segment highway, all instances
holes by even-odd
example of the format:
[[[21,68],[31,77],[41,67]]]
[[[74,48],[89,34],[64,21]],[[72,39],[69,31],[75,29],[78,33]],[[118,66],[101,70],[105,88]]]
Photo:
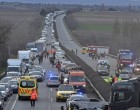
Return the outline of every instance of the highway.
[[[79,57],[92,68],[95,70],[96,70],[97,60],[92,60],[92,58],[87,55],[81,53],[82,47],[80,44],[72,39],[73,37],[67,30],[65,26],[65,24],[63,20],[63,19],[65,16],[65,14],[61,15],[56,18],[56,23],[57,31],[59,38],[59,40],[63,46],[70,50],[73,50],[71,49],[76,50],[77,48],[78,52],[77,50],[77,56]],[[100,58],[103,59],[108,60],[110,65],[110,75],[115,75],[115,71],[117,68],[117,60],[114,58],[108,56],[104,58]],[[134,73],[132,77],[137,77],[140,75],[136,75]]]
[[[5,104],[4,110],[60,110],[61,105],[62,106],[65,106],[65,102],[56,102],[56,88],[51,88],[46,86],[46,82],[44,81],[39,83],[39,98],[36,102],[36,107],[34,108],[30,106],[30,104],[29,100],[26,99],[21,101],[18,100],[18,95],[16,94],[12,95]],[[49,71],[56,72],[56,69],[51,67],[49,61],[50,60],[46,58],[46,60],[44,57],[43,63],[41,65],[46,71],[47,74],[48,72]],[[87,86],[87,96],[90,97],[97,97],[94,93],[93,89],[91,89],[91,87],[88,83]],[[51,36],[52,32],[52,30],[49,26],[47,33],[48,34],[47,38],[50,42],[52,40]],[[38,64],[38,60],[37,61],[36,59],[35,64]],[[50,49],[49,45],[47,48],[48,49]]]
[[[59,16],[56,18],[56,25],[59,38],[59,40],[63,46],[70,50],[73,50],[71,49],[76,50],[77,48],[78,52],[77,50],[77,56],[78,56],[86,63],[95,70],[96,70],[96,66],[97,62],[96,60],[92,60],[92,58],[91,58],[87,55],[85,55],[81,53],[82,47],[75,42],[69,34],[67,30],[63,21],[63,19],[65,15],[64,14]],[[101,58],[104,59],[108,60],[111,66],[110,69],[110,73],[113,74],[114,74],[114,73],[116,69],[116,59],[110,58],[111,57],[107,57],[105,58]]]
[[[36,102],[36,107],[34,108],[30,106],[30,104],[29,100],[24,100],[20,101],[18,100],[18,96],[19,95],[15,94],[9,98],[7,102],[5,104],[4,110],[60,110],[61,105],[62,106],[65,106],[65,102],[56,102],[56,88],[51,88],[46,86],[46,82],[44,81],[39,83],[39,98]],[[97,62],[96,60],[92,60],[88,55],[85,55],[81,53],[81,46],[72,39],[67,30],[63,21],[63,19],[65,15],[63,14],[56,17],[56,23],[57,31],[59,39],[59,40],[63,46],[70,50],[74,49],[73,50],[77,49],[77,56],[79,57],[86,63],[95,70],[96,70],[96,66]],[[56,69],[51,67],[49,61],[50,60],[46,58],[46,59],[44,58],[43,62],[41,65],[46,71],[46,75],[48,72],[49,71],[56,72]],[[111,66],[110,68],[110,72],[113,76],[115,69],[116,71],[116,59],[109,57],[105,57],[107,58],[101,58],[108,60]],[[97,97],[94,92],[90,85],[88,83],[87,88],[87,96],[89,97],[93,97],[97,98]],[[50,27],[49,26],[47,33],[47,38],[50,42],[52,40],[51,36],[52,32],[52,28]],[[36,60],[36,64],[38,64],[38,60]],[[51,47],[47,47],[48,50]]]

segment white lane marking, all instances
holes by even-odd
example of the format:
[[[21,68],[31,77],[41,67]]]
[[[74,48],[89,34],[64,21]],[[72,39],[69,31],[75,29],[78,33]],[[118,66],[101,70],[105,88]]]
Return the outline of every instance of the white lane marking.
[[[11,110],[13,110],[17,101],[18,97],[18,96],[17,94],[16,99],[13,104]]]
[[[51,108],[50,105],[50,101],[51,93],[51,88],[48,95],[49,95],[48,99],[49,97],[49,101],[48,104],[49,102],[48,106],[48,110],[52,109]]]
[[[6,109],[10,106],[10,102],[11,102],[13,97],[10,97],[7,103],[6,104],[5,110],[8,110]]]
[[[50,91],[52,92],[52,87]]]
[[[51,104],[53,102],[53,98],[51,96]]]

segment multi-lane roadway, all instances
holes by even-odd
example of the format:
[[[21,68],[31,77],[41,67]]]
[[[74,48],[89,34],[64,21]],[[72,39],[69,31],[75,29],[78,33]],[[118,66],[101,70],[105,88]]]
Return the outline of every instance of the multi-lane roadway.
[[[65,14],[61,15],[56,18],[56,23],[57,31],[59,38],[59,40],[63,46],[70,50],[73,50],[71,49],[76,50],[77,48],[78,52],[77,50],[77,56],[79,57],[92,68],[95,70],[96,70],[97,61],[96,60],[92,60],[92,58],[91,58],[87,55],[82,54],[81,52],[82,48],[78,43],[73,40],[66,28],[64,23],[63,19],[65,16]],[[114,73],[116,69],[116,59],[109,57],[105,57],[107,58],[103,58],[101,59],[105,59],[109,61],[111,67],[110,68],[110,73],[113,74],[114,74]]]
[[[44,81],[39,83],[39,98],[36,102],[36,107],[34,108],[30,106],[30,104],[29,100],[25,100],[19,101],[18,99],[18,95],[16,94],[12,95],[9,99],[5,104],[4,110],[60,110],[61,105],[62,106],[65,106],[65,102],[56,102],[56,88],[51,88],[46,86],[46,82]],[[56,73],[56,69],[51,67],[49,61],[50,60],[46,58],[46,60],[44,57],[43,63],[41,65],[46,71],[47,74],[50,71],[54,72],[55,71]],[[90,85],[88,83],[87,88],[87,96],[92,97],[97,97],[94,93],[94,91],[92,90]],[[50,26],[47,31],[47,39],[51,41],[52,40],[51,36],[52,32],[52,28]],[[38,64],[38,60],[36,60],[36,64]],[[57,20],[56,23],[61,22]],[[51,47],[47,47],[48,49]]]

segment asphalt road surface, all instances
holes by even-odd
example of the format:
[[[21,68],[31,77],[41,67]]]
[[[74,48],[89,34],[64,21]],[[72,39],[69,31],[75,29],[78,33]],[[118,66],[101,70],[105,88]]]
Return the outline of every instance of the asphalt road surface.
[[[61,105],[62,106],[65,106],[65,102],[56,102],[56,88],[51,88],[46,86],[46,84],[45,79],[44,81],[39,83],[39,89],[38,87],[39,93],[39,98],[36,102],[36,106],[34,107],[35,108],[31,107],[30,102],[29,100],[24,100],[20,101],[18,100],[18,96],[19,95],[15,94],[9,98],[7,102],[5,104],[4,110],[60,110]],[[56,69],[51,67],[50,62],[49,64],[49,59],[45,58],[47,59],[44,58],[43,63],[40,65],[46,69],[46,73],[50,72],[48,71],[56,72]],[[91,89],[91,87],[88,83],[87,88],[87,96],[90,97],[97,97],[94,93],[93,89]],[[53,29],[49,28],[47,33],[48,33],[47,39],[51,41],[52,40],[51,36],[52,32],[52,30]],[[38,60],[37,61],[36,59],[35,64],[38,64]],[[50,49],[50,47],[47,47],[47,49]]]
[[[67,30],[63,21],[63,19],[65,15],[65,14],[61,15],[56,18],[56,25],[59,38],[59,40],[63,46],[65,46],[67,49],[72,50],[72,49],[75,50],[77,49],[77,56],[78,56],[86,63],[92,68],[95,70],[96,70],[97,60],[92,60],[92,58],[87,55],[81,53],[82,47],[79,45],[80,44],[72,39],[73,38],[71,34],[71,37],[69,33]],[[113,58],[106,56],[108,57],[102,58],[100,59],[105,59],[109,61],[110,67],[110,75],[115,75],[115,71],[117,68],[117,60]],[[134,77],[140,76],[138,75],[133,74],[133,78]]]

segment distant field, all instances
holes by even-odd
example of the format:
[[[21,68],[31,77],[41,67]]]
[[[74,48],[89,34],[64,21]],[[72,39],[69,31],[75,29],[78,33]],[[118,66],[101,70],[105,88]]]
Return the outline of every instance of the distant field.
[[[86,23],[88,24],[84,23],[79,23],[78,27],[79,25],[79,30],[83,30],[87,31],[85,30],[90,31],[103,32],[112,32],[113,25],[111,24],[107,24],[103,23],[105,24],[93,23]]]
[[[12,53],[16,54],[19,49],[25,49],[25,46],[27,42],[29,42],[33,41],[39,37],[40,37],[43,24],[43,16],[42,18],[39,14],[39,10],[32,10],[28,9],[24,10],[20,9],[12,9],[14,10],[7,9],[3,10],[5,9],[1,10],[0,11],[0,19],[1,19],[8,21],[11,25],[12,23],[12,28],[11,32],[9,36],[9,39],[8,44],[10,48]]]
[[[124,23],[127,21],[129,21],[130,23],[128,23],[131,28],[129,31],[134,28],[130,21],[132,20],[137,21],[139,22],[134,25],[138,24],[139,28],[140,26],[140,13],[138,12],[114,12],[104,11],[106,12],[98,11],[83,11],[72,14],[74,18],[77,22],[78,26],[75,31],[71,31],[75,37],[76,40],[83,45],[85,45],[89,43],[91,43],[95,45],[103,45],[110,46],[111,48],[110,52],[116,54],[118,50],[118,49],[122,49],[122,48],[134,50],[138,55],[140,55],[140,51],[138,47],[140,46],[139,44],[140,38],[140,33],[139,35],[135,35],[135,32],[131,33],[134,35],[132,35],[129,33],[124,36],[123,29],[125,29],[123,24]],[[119,32],[118,35],[114,35],[115,25],[115,21],[118,20],[120,24],[119,25],[120,34]]]

